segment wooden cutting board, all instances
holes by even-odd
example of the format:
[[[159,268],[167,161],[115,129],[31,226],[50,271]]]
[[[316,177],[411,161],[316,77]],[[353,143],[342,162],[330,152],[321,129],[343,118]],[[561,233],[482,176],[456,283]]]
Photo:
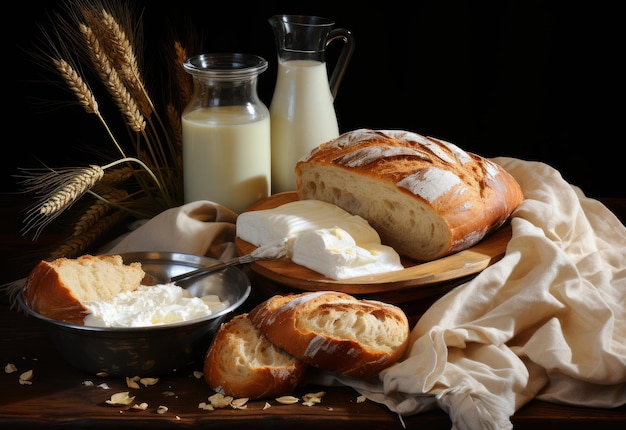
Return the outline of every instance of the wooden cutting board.
[[[418,263],[403,258],[404,270],[343,280],[333,280],[305,267],[295,264],[288,258],[254,262],[249,266],[255,273],[271,281],[290,287],[306,291],[334,290],[352,294],[366,294],[395,291],[418,288],[475,275],[502,258],[511,237],[511,226],[507,223],[474,246],[463,251],[430,262]],[[274,195],[252,206],[247,210],[259,210],[275,208],[283,204],[297,200],[296,192],[287,192]],[[237,237],[236,246],[238,255],[245,255],[257,247]]]

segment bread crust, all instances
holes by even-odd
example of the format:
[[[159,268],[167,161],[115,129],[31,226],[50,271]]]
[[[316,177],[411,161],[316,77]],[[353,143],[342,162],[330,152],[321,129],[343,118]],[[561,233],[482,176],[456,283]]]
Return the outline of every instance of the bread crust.
[[[309,365],[322,369],[356,377],[366,377],[376,374],[400,359],[408,346],[410,328],[405,313],[398,307],[378,301],[359,299],[344,293],[329,291],[322,291],[271,297],[251,310],[248,316],[254,325],[273,343]]]
[[[64,258],[59,258],[52,261],[40,261],[29,274],[23,288],[25,303],[33,310],[46,317],[73,324],[84,325],[84,319],[90,311],[81,303],[85,300],[99,300],[103,298],[108,298],[122,291],[131,291],[139,287],[145,274],[140,263],[135,262],[125,265],[120,255],[104,255],[100,256],[84,255],[76,259]],[[91,265],[98,266],[105,272],[110,266],[119,271],[121,280],[114,285],[96,285],[97,279],[93,279],[92,290],[93,294],[90,298],[76,286],[82,282],[77,282],[74,276],[67,276],[68,271],[74,272],[77,278],[80,271],[88,271],[82,267]],[[87,273],[84,278],[91,278],[91,274]],[[102,297],[107,293],[108,297]]]
[[[205,357],[204,364],[204,370],[205,380],[211,388],[217,392],[235,397],[244,397],[254,399],[279,396],[287,394],[297,387],[303,376],[307,365],[270,342],[252,323],[248,318],[248,314],[241,314],[234,317],[229,321],[221,325]]]
[[[46,317],[74,324],[84,325],[83,320],[89,312],[63,283],[58,273],[50,262],[46,261],[40,261],[30,273],[24,286],[23,292],[26,304],[33,310]]]
[[[332,203],[353,214],[362,216],[377,230],[383,243],[392,247],[401,255],[417,261],[430,261],[469,248],[506,222],[512,212],[523,200],[522,190],[513,177],[500,166],[483,157],[467,152],[448,142],[408,131],[359,129],[345,133],[333,140],[322,144],[295,165],[298,199],[316,199]]]

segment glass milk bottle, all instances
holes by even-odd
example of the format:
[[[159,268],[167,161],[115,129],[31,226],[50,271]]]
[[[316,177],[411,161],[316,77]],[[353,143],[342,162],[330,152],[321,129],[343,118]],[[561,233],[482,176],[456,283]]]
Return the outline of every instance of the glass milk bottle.
[[[256,202],[269,196],[271,183],[271,143],[269,110],[257,96],[257,76],[268,68],[267,61],[259,56],[235,53],[215,53],[196,56],[185,61],[184,68],[193,77],[194,91],[191,99],[182,113],[183,164],[184,198],[185,203],[200,200],[207,200],[223,205],[239,214]]]
[[[334,104],[334,98],[354,48],[354,42],[350,32],[342,28],[332,28],[334,21],[322,17],[294,15],[276,15],[268,19],[275,36],[278,58],[277,78],[270,106],[271,121],[272,171],[272,193],[296,190],[296,184],[294,168],[297,161],[319,145],[339,136],[339,129]],[[343,40],[344,44],[329,83],[327,67],[325,60],[325,48],[335,40]]]

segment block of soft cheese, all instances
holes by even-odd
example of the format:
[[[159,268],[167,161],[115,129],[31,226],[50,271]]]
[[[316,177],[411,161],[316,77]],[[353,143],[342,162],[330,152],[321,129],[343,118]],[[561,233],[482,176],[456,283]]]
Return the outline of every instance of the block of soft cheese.
[[[375,229],[362,217],[353,215],[333,204],[317,200],[298,200],[270,209],[245,212],[239,215],[237,221],[237,236],[254,245],[259,246],[278,243],[287,239],[288,255],[294,263],[301,265],[332,279],[338,280],[404,269],[399,256],[393,248],[381,245],[380,237]]]
[[[399,255],[390,247],[377,242],[357,244],[353,237],[341,228],[332,228],[328,229],[318,229],[305,232],[298,236],[294,243],[292,261],[297,264],[307,267],[330,278],[338,280],[389,272],[403,269]]]
[[[317,200],[299,200],[284,204],[278,207],[269,209],[245,212],[239,215],[236,222],[236,228],[237,236],[249,243],[258,246],[276,243],[288,238],[294,238],[302,232],[313,230],[339,227],[349,233],[356,243],[380,243],[380,238],[378,234],[365,219],[357,215],[353,215],[333,204]]]

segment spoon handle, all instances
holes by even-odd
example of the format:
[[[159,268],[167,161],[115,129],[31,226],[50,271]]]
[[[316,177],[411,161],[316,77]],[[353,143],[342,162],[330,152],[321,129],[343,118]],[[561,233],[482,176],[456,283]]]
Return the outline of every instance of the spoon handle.
[[[219,262],[213,265],[204,267],[198,269],[174,276],[170,278],[170,282],[174,282],[194,276],[201,274],[208,274],[217,272],[225,269],[233,265],[246,264],[254,261],[254,257],[248,254],[240,257],[236,257],[222,262]]]

